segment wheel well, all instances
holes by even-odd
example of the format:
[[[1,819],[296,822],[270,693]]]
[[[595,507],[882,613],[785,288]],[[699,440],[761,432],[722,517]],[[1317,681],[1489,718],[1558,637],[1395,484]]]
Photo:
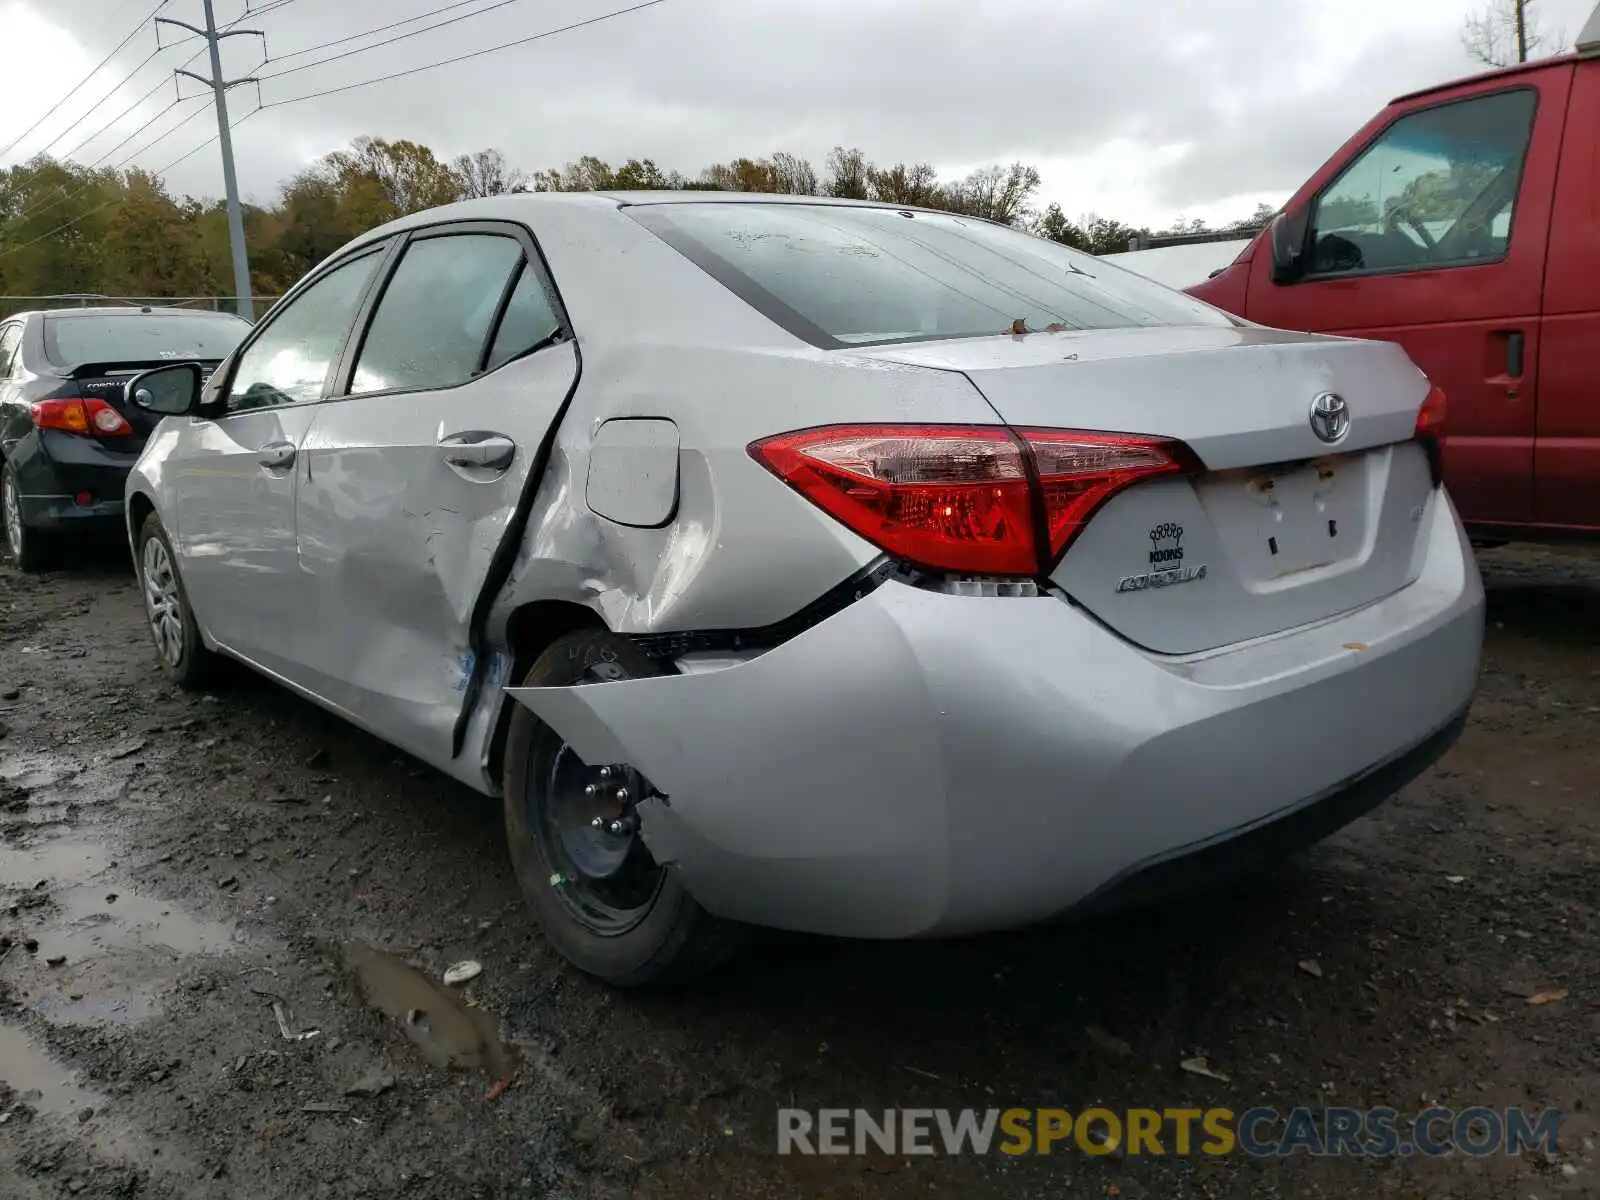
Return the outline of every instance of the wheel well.
[[[145,494],[136,492],[130,498],[128,502],[128,508],[132,518],[130,533],[135,537],[150,513],[154,511],[154,504]]]
[[[546,648],[559,638],[569,633],[585,628],[604,628],[604,622],[596,612],[580,604],[564,601],[536,601],[514,610],[507,624],[508,641],[514,659],[507,683],[518,683]],[[497,785],[502,771],[504,749],[514,706],[502,703],[491,744],[488,765],[491,778]]]

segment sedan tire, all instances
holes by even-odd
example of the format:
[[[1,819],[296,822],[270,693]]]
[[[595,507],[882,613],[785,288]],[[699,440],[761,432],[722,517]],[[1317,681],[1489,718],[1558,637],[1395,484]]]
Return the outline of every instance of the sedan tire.
[[[36,572],[47,565],[49,548],[43,536],[37,530],[29,530],[24,523],[21,510],[20,491],[14,470],[8,463],[0,473],[0,512],[3,516],[6,553],[13,565],[23,572]]]
[[[145,520],[139,532],[137,567],[148,622],[163,671],[185,690],[199,690],[213,680],[217,663],[217,656],[205,647],[177,568],[177,559],[167,535],[158,517],[152,513]]]
[[[519,704],[513,707],[505,755],[503,796],[508,845],[519,883],[547,939],[563,957],[585,972],[618,986],[678,983],[717,966],[741,947],[748,929],[708,914],[683,888],[675,872],[657,866],[641,838],[634,808],[643,781],[625,764],[586,764],[556,733]],[[524,686],[559,686],[660,674],[658,666],[626,640],[603,630],[585,630],[563,636],[546,649],[521,681]]]

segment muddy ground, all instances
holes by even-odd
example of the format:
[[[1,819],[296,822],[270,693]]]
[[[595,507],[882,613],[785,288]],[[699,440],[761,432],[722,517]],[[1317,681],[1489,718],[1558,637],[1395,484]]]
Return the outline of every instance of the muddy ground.
[[[1445,761],[1396,800],[1301,859],[1215,895],[1108,922],[942,944],[868,945],[775,935],[691,993],[615,994],[563,967],[529,926],[503,851],[498,808],[270,685],[243,674],[213,696],[185,696],[158,675],[126,558],[115,551],[39,579],[0,573],[0,947],[0,1197],[419,1197],[1432,1196],[1513,1198],[1600,1195],[1600,818],[1600,554],[1504,549],[1482,555],[1492,602],[1487,667],[1468,733]],[[1362,1161],[1096,1157],[807,1159],[773,1154],[777,1107],[860,1107],[1387,1105],[1412,1113],[1432,1102],[1562,1109],[1558,1157]],[[465,957],[485,965],[458,1002],[432,981]],[[1179,1070],[1198,1053],[1229,1082]]]

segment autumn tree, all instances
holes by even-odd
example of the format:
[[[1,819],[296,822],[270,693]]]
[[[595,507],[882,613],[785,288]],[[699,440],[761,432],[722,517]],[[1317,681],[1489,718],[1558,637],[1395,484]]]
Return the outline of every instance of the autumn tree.
[[[1487,66],[1502,67],[1528,61],[1549,45],[1558,44],[1563,39],[1540,31],[1534,0],[1492,0],[1487,7],[1469,15],[1464,19],[1461,35],[1463,44],[1468,53]]]
[[[870,175],[872,168],[864,153],[860,149],[837,146],[829,154],[827,161],[828,178],[823,190],[825,194],[838,198],[858,200],[872,199]]]
[[[461,198],[479,198],[526,191],[528,179],[524,172],[510,167],[502,153],[495,149],[488,149],[461,155],[452,161],[451,167],[458,181]]]
[[[361,137],[356,139],[348,150],[336,151],[325,156],[317,170],[350,192],[373,188],[380,207],[386,207],[388,219],[459,200],[462,195],[462,181],[450,166],[440,162],[429,148],[408,140],[390,142],[380,138]]]
[[[937,205],[959,213],[1005,224],[1017,224],[1029,215],[1028,202],[1041,183],[1036,168],[1018,162],[1006,167],[995,165],[974,171],[962,180],[948,185],[943,190],[943,204]]]
[[[1033,231],[1036,235],[1079,250],[1088,250],[1090,246],[1089,237],[1081,226],[1066,217],[1059,203],[1052,202],[1038,218],[1033,227]]]

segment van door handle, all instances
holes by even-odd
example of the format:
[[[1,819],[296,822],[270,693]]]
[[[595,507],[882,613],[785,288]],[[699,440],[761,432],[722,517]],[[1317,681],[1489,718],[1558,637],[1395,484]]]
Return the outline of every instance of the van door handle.
[[[486,431],[464,431],[439,438],[438,443],[441,455],[447,465],[457,468],[475,468],[499,471],[508,468],[514,460],[517,445],[512,439],[502,434]]]
[[[1524,365],[1525,337],[1522,331],[1510,331],[1506,334],[1507,344],[1507,353],[1506,370],[1509,377],[1514,380],[1520,379],[1523,375]]]
[[[296,448],[293,443],[279,441],[262,446],[258,454],[258,463],[269,470],[278,470],[290,467],[296,458]]]

